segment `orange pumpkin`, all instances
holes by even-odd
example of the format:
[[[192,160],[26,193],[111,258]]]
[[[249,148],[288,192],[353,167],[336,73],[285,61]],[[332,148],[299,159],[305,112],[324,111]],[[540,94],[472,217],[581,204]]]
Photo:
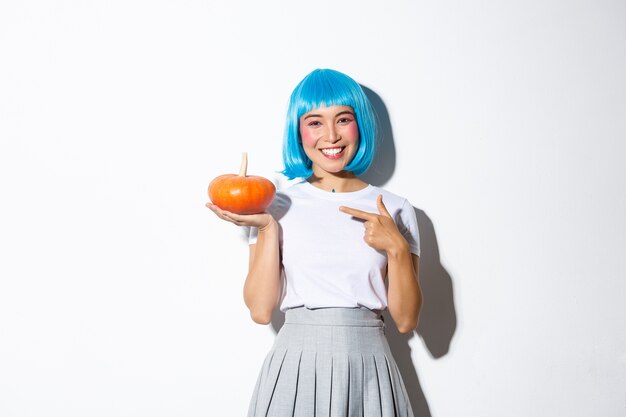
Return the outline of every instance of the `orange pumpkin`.
[[[208,190],[208,194],[211,202],[224,210],[239,214],[255,214],[264,212],[271,203],[275,195],[276,190],[274,184],[265,178],[258,176],[247,176],[247,153],[243,152],[242,163],[239,175],[231,174],[222,175],[215,178],[210,184]]]

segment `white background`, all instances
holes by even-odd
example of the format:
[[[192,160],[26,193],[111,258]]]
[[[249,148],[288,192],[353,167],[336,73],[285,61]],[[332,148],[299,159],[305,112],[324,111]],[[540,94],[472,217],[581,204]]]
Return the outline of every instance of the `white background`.
[[[370,89],[386,132],[382,155],[368,179],[410,199],[417,210],[422,236],[422,281],[426,300],[418,333],[409,338],[390,334],[417,417],[626,416],[626,173],[626,4],[622,1],[316,1],[13,1],[0,4],[0,417],[51,416],[243,416],[263,357],[273,341],[274,329],[252,323],[241,298],[248,254],[242,231],[220,221],[205,208],[207,183],[216,175],[238,171],[241,151],[250,152],[250,173],[268,177],[281,187],[281,138],[288,95],[299,80],[315,67],[330,67],[345,72]]]

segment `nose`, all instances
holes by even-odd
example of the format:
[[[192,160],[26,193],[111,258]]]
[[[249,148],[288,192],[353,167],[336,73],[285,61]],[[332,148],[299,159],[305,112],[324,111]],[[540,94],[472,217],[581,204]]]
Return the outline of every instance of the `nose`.
[[[326,141],[332,144],[336,143],[337,142],[341,139],[341,135],[340,134],[335,127],[331,127],[328,132],[328,134],[326,138]]]

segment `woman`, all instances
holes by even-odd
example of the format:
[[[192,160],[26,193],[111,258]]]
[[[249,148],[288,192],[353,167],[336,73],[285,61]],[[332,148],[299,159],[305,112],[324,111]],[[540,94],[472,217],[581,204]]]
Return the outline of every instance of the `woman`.
[[[305,179],[278,193],[267,213],[252,215],[237,215],[206,204],[219,218],[241,226],[251,226],[249,268],[244,287],[244,299],[254,322],[268,324],[276,305],[285,313],[285,321],[262,367],[249,408],[249,417],[354,416],[413,416],[407,393],[385,338],[381,312],[387,307],[400,332],[409,332],[416,328],[422,299],[418,278],[419,252],[419,234],[414,210],[406,199],[364,182],[358,178],[370,165],[376,150],[376,117],[370,102],[359,85],[349,77],[336,71],[318,69],[306,76],[293,91],[289,105],[283,149],[284,173],[290,179]]]

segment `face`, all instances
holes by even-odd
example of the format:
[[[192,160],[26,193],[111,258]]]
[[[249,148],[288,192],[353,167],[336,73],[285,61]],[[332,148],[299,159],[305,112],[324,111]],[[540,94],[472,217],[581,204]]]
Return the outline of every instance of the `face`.
[[[303,149],[311,161],[314,174],[320,176],[326,173],[337,173],[342,171],[351,161],[357,151],[359,140],[358,127],[354,111],[351,106],[331,106],[314,109],[302,115],[299,121],[299,127]]]

